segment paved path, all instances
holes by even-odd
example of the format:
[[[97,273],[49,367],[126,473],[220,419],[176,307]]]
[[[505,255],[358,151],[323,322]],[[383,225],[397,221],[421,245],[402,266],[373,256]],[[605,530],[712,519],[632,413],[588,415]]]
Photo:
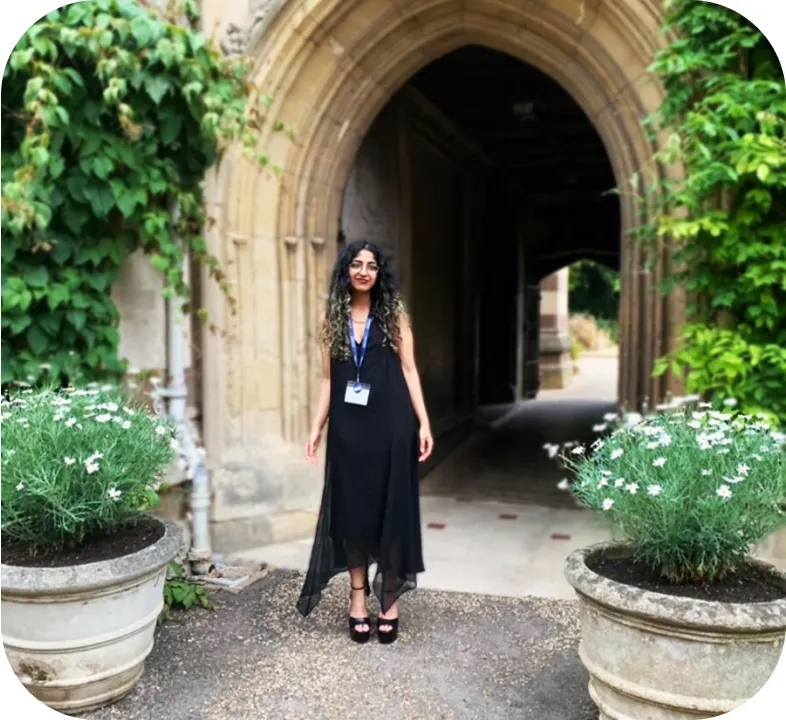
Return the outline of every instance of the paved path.
[[[597,716],[587,692],[588,677],[577,656],[579,625],[575,604],[557,600],[503,598],[419,590],[404,599],[401,635],[397,643],[386,648],[373,641],[361,647],[351,643],[344,628],[349,586],[344,577],[334,579],[321,605],[305,620],[293,609],[302,578],[299,573],[277,571],[238,595],[218,593],[219,609],[213,614],[194,609],[161,627],[143,679],[131,696],[111,707],[84,716],[90,720],[264,720],[367,720],[373,718],[380,720],[594,720]]]
[[[424,554],[426,571],[420,578],[421,587],[439,590],[483,593],[513,597],[532,596],[571,599],[575,595],[563,576],[564,559],[574,549],[608,539],[609,529],[591,513],[577,508],[570,494],[557,487],[564,474],[543,449],[544,442],[591,441],[597,436],[591,428],[607,413],[615,410],[616,358],[582,358],[582,376],[571,388],[513,407],[484,408],[488,428],[482,429],[425,478],[421,486]],[[304,571],[308,565],[312,536],[300,540],[257,548],[231,556],[230,560],[267,563],[276,567]],[[598,395],[593,400],[591,387]]]

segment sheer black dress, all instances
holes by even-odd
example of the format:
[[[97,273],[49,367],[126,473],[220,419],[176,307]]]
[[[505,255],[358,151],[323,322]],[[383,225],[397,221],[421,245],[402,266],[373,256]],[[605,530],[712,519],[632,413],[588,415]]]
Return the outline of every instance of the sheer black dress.
[[[309,567],[297,608],[305,617],[316,607],[329,580],[338,573],[376,563],[376,571],[371,587],[385,613],[403,593],[416,588],[416,574],[423,571],[418,482],[418,427],[399,357],[383,340],[384,336],[377,323],[372,321],[366,354],[360,372],[360,382],[370,385],[368,405],[361,406],[344,402],[347,383],[355,381],[356,371],[353,359],[331,362],[331,389],[327,436],[327,454],[323,495]]]

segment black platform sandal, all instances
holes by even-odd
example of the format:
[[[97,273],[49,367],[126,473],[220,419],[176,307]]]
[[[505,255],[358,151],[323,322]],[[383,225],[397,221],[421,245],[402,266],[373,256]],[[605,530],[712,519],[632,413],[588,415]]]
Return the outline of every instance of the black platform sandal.
[[[391,644],[396,641],[398,634],[399,618],[389,619],[378,617],[377,620],[378,639],[381,644]],[[387,626],[390,628],[384,631],[379,629],[382,626]]]
[[[371,622],[370,617],[354,618],[356,617],[348,616],[350,637],[354,642],[362,644],[369,640],[371,632]],[[367,585],[361,588],[356,588],[352,585],[351,589],[355,591],[360,590],[364,590],[367,597],[369,594],[369,589]],[[366,625],[367,629],[363,631],[360,631],[355,628],[362,625]]]

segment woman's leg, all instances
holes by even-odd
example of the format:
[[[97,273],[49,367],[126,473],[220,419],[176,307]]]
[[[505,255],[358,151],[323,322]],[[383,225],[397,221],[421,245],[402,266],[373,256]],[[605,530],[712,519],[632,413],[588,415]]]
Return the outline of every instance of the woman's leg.
[[[379,613],[377,626],[380,633],[389,632],[393,630],[393,625],[384,623],[384,620],[392,620],[399,617],[398,603],[396,599],[397,587],[397,580],[395,571],[384,571],[382,579],[382,597],[384,606],[388,606],[388,611]]]
[[[367,575],[367,571],[366,567],[356,567],[349,570],[351,585],[350,612],[350,616],[354,618],[363,618],[367,617],[366,593]],[[355,626],[358,632],[366,632],[370,629],[368,625],[364,624]]]
[[[366,602],[367,598],[368,576],[368,553],[363,542],[347,542],[345,546],[351,586],[350,609],[350,617],[357,618],[364,618],[368,617]],[[358,632],[367,632],[371,629],[367,624],[355,626]]]

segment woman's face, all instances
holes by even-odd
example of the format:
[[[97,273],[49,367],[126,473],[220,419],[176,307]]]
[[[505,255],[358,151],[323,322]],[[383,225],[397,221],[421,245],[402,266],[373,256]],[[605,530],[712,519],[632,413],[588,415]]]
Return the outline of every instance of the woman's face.
[[[374,254],[370,251],[364,249],[359,252],[350,264],[349,271],[350,282],[353,290],[360,292],[367,292],[371,290],[376,282],[379,268]]]

